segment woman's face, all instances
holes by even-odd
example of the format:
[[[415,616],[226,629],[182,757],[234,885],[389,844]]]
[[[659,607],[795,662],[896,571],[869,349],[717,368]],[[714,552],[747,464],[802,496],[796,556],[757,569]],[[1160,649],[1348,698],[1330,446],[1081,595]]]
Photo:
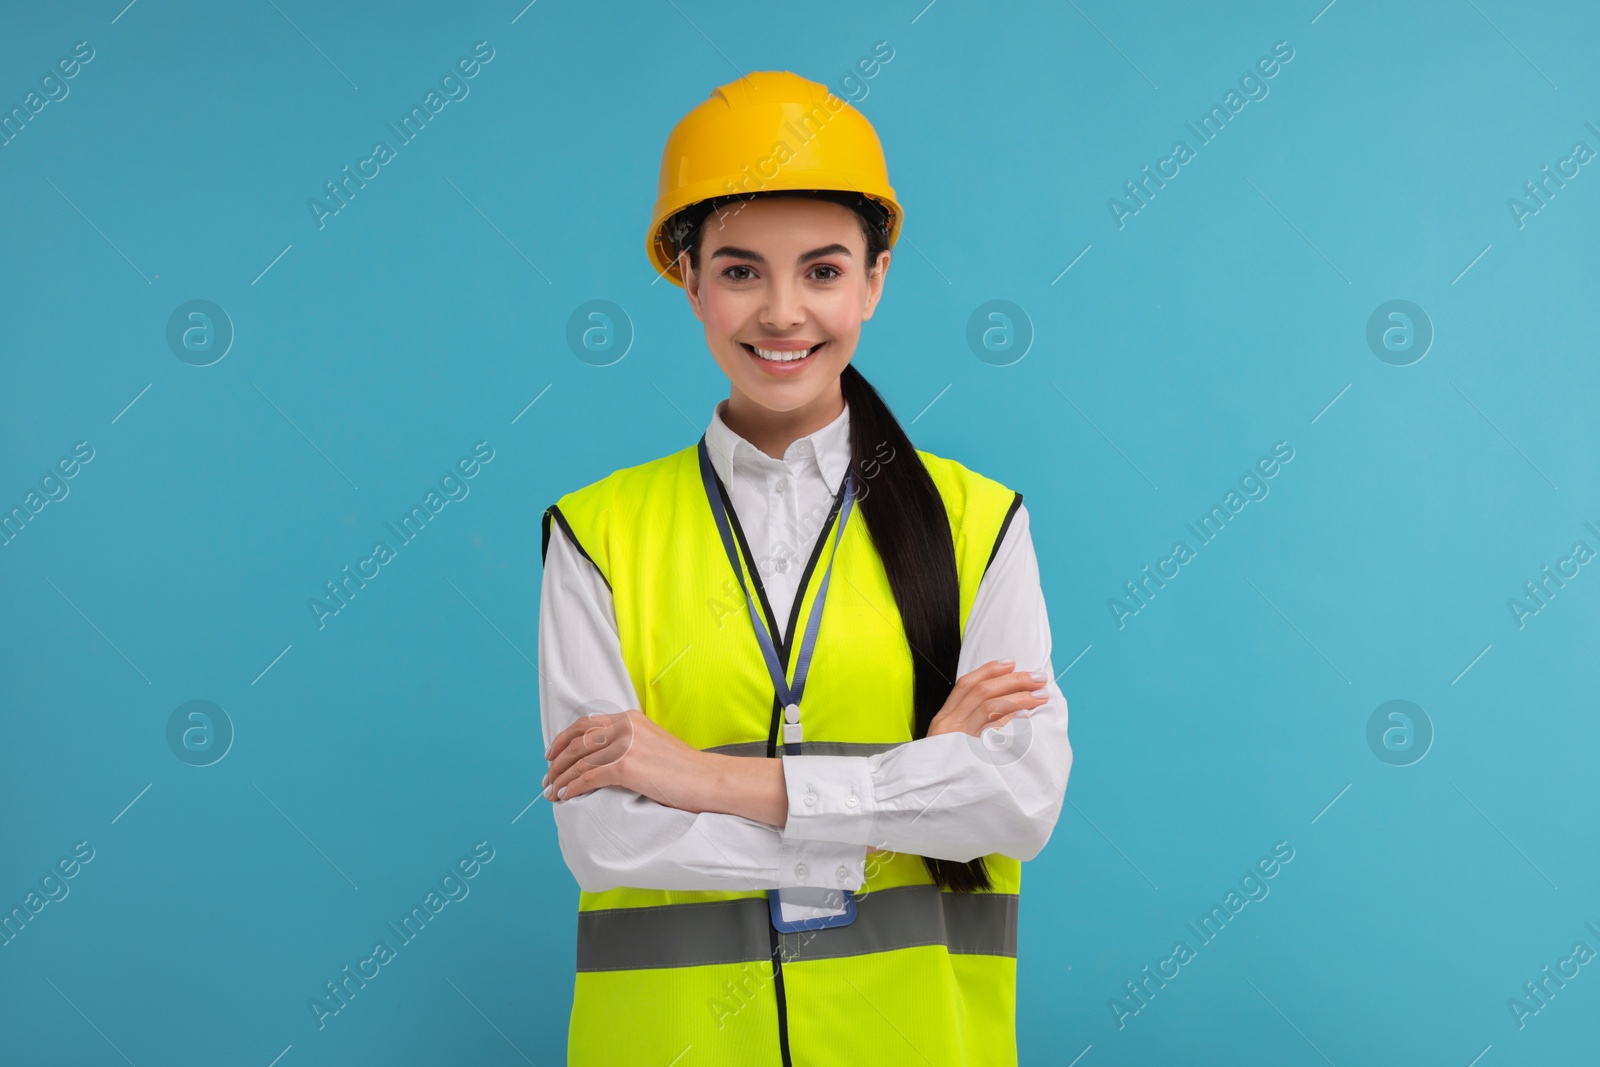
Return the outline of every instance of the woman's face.
[[[796,412],[838,396],[838,378],[855,351],[862,322],[871,318],[881,294],[890,253],[881,253],[878,272],[869,274],[865,260],[865,240],[857,213],[839,204],[802,197],[759,197],[712,212],[702,228],[699,272],[692,270],[686,251],[679,260],[687,294],[697,318],[704,324],[708,349],[731,381],[736,407],[741,396],[772,412]]]

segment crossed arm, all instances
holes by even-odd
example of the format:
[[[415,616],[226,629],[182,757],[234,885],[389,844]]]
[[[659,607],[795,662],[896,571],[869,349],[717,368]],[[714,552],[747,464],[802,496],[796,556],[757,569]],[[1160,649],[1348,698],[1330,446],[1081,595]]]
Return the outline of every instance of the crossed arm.
[[[1066,702],[1053,679],[1050,635],[1026,511],[1020,507],[975,597],[959,658],[961,684],[975,686],[963,704],[955,693],[928,736],[873,756],[786,756],[774,761],[696,751],[637,712],[638,698],[623,662],[610,594],[598,572],[562,535],[550,538],[541,597],[540,694],[552,802],[563,856],[582,888],[759,889],[801,885],[860,888],[868,847],[966,861],[994,851],[1029,860],[1043,848],[1058,817],[1071,765]],[[1038,699],[1024,694],[1018,716],[980,735],[993,709],[980,690],[1016,692],[1018,677],[1036,668],[1045,678]]]

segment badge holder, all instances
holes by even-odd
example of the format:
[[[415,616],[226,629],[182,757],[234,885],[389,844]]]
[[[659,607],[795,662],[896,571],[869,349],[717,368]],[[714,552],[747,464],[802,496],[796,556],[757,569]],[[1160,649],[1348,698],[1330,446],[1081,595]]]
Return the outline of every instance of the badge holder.
[[[820,887],[790,887],[768,890],[769,910],[773,927],[781,933],[800,933],[849,925],[855,920],[857,912],[857,896],[853,891]]]

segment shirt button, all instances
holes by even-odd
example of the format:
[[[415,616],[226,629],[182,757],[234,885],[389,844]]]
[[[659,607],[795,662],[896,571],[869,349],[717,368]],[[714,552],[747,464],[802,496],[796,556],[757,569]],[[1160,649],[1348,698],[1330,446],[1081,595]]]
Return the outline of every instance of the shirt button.
[[[776,483],[774,488],[777,493],[782,494],[786,492],[788,488],[788,483],[786,479],[780,478]]]
[[[781,558],[775,562],[774,569],[779,573],[784,573],[788,570],[789,562],[787,558]]]
[[[804,796],[804,801],[806,805],[813,806],[816,804],[818,797],[814,792],[808,791]]]
[[[802,863],[796,865],[795,870],[796,877],[803,879],[808,876],[809,870],[806,864]]]
[[[836,875],[841,885],[849,879],[850,871],[846,866],[842,865],[837,868]]]
[[[853,795],[848,796],[845,802],[847,806],[853,808],[857,806],[859,802],[857,796]]]

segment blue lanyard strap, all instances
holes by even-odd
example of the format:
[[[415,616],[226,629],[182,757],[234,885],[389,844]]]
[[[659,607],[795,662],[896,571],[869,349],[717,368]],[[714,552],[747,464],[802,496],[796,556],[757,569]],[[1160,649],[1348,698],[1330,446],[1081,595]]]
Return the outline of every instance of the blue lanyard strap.
[[[843,503],[835,531],[833,549],[810,613],[796,664],[794,685],[789,686],[772,637],[761,617],[744,577],[739,554],[716,480],[704,434],[698,447],[701,474],[706,494],[716,521],[725,552],[744,593],[755,633],[773,682],[775,692],[784,710],[784,752],[796,756],[800,751],[799,708],[828,589],[834,560],[855,499],[854,472],[846,472]],[[803,598],[805,590],[801,588],[794,595]]]

